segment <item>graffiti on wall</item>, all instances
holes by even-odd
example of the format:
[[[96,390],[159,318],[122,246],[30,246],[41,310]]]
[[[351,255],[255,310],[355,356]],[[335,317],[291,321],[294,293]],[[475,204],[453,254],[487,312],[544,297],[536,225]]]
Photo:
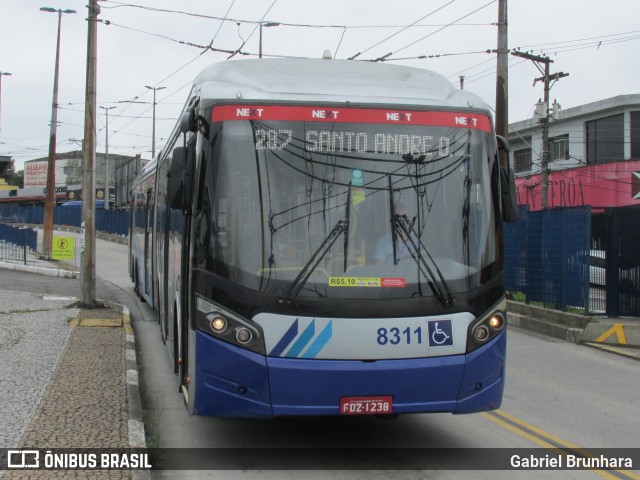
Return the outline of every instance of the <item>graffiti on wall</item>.
[[[598,165],[593,165],[567,170],[551,171],[548,176],[547,202],[548,208],[563,207],[571,207],[587,205],[594,207],[614,207],[640,204],[640,161],[635,160]],[[542,176],[538,174],[528,177],[521,177],[516,179],[516,183],[519,205],[528,204],[531,210],[540,210],[542,203]]]

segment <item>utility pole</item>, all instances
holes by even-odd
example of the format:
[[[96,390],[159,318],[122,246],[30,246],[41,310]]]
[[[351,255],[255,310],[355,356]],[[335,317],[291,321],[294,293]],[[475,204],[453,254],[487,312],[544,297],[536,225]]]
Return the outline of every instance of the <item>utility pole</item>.
[[[106,131],[105,154],[105,200],[104,209],[108,211],[109,209],[109,153],[108,135],[109,121],[109,116],[108,114],[109,110],[116,108],[115,106],[108,107],[100,106],[100,108],[104,109],[106,114]]]
[[[5,76],[11,76],[12,74],[8,72],[6,72],[0,71],[0,116],[1,114],[1,93],[2,87],[1,89],[2,83],[2,77]],[[0,136],[1,134],[1,124],[0,122]],[[1,123],[1,119],[0,117],[0,121]]]
[[[156,87],[146,86],[144,87],[153,91],[153,103],[152,136],[152,159],[155,158],[155,140],[156,134],[155,136],[156,124],[156,91],[167,87]]]
[[[544,76],[534,79],[534,87],[538,81],[542,81],[544,86],[543,109],[542,115],[543,139],[543,147],[541,163],[542,176],[541,185],[541,208],[546,209],[548,205],[549,149],[549,125],[550,121],[549,102],[549,93],[552,86],[551,81],[555,82],[564,77],[569,76],[568,73],[561,72],[550,74],[550,65],[553,61],[546,57],[516,51],[511,53],[515,56],[527,59],[533,61],[536,67]]]
[[[496,88],[496,117],[495,122],[496,134],[508,139],[508,55],[509,51],[508,44],[508,29],[507,0],[499,0],[498,13],[497,65]],[[509,165],[509,159],[508,152],[500,151],[499,153],[500,165],[506,169]]]
[[[55,177],[56,143],[58,96],[59,62],[61,30],[61,19],[63,13],[76,13],[76,10],[57,10],[51,7],[41,7],[39,10],[52,13],[58,13],[58,21],[56,51],[54,74],[53,95],[51,119],[48,159],[44,212],[43,231],[43,254],[45,259],[51,259],[53,228],[53,220],[55,201]]]
[[[81,265],[82,305],[87,308],[96,308],[95,287],[96,282],[95,273],[95,169],[96,97],[97,32],[97,17],[100,12],[97,0],[89,0],[88,13],[87,60],[83,156],[83,193],[82,212]]]

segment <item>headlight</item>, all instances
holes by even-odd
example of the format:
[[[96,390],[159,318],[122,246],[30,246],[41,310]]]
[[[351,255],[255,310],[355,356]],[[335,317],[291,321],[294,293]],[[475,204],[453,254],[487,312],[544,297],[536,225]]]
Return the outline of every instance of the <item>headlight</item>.
[[[495,337],[506,328],[506,299],[503,299],[491,308],[487,314],[479,318],[470,325],[467,337],[467,353],[479,347]]]
[[[256,352],[265,355],[265,348],[260,326],[236,314],[209,300],[196,295],[196,325],[199,330],[221,340]]]
[[[241,344],[245,345],[251,342],[252,338],[252,334],[250,329],[243,327],[240,328],[236,329],[236,340]]]
[[[206,318],[209,322],[210,327],[213,332],[217,334],[221,334],[225,332],[227,328],[228,324],[226,318],[218,314],[214,313],[211,313],[206,316]]]

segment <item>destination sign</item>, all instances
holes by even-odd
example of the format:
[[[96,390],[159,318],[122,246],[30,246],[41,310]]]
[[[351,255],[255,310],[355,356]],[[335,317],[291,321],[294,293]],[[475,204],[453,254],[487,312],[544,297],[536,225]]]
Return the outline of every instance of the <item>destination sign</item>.
[[[212,122],[246,120],[319,122],[412,125],[437,126],[479,130],[487,132],[492,132],[490,116],[480,113],[441,111],[428,111],[395,109],[343,108],[315,106],[249,105],[223,105],[212,108]]]

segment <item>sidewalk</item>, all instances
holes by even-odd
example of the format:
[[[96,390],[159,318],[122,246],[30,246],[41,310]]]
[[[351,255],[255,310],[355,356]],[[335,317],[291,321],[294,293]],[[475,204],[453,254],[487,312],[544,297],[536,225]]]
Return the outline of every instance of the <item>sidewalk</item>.
[[[4,290],[0,290],[0,361],[5,366],[0,382],[0,425],[0,448],[30,448],[47,449],[70,448],[146,448],[138,381],[134,338],[128,308],[114,304],[105,304],[103,309],[82,309],[75,307],[78,299]],[[1,479],[56,478],[128,479],[148,476],[148,472],[124,470],[10,470],[0,474]]]
[[[611,318],[592,316],[588,316],[548,309],[513,301],[508,301],[507,312],[507,321],[509,325],[521,328],[544,335],[564,340],[640,360],[640,319],[627,317],[623,318]]]

